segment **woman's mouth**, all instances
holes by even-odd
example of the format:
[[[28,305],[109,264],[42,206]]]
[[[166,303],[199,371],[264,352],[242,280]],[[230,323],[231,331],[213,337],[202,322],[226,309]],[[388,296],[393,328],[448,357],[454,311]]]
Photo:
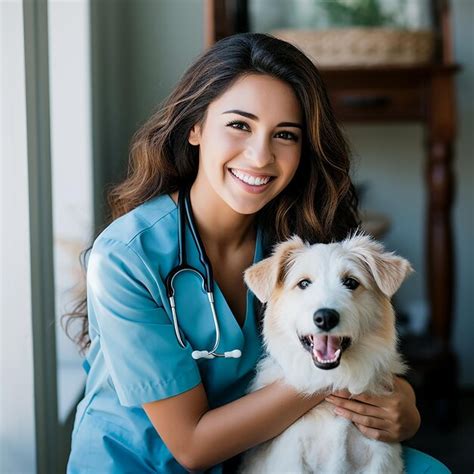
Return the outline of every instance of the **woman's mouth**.
[[[248,174],[238,169],[228,168],[230,174],[234,179],[237,182],[246,190],[255,193],[261,192],[266,189],[271,181],[275,179],[275,176],[265,175],[256,176]]]

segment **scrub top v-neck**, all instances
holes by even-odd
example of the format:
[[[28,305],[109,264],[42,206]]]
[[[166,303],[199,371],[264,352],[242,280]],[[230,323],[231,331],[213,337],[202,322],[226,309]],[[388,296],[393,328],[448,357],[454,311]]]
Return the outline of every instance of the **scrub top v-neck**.
[[[240,349],[243,355],[239,358],[192,359],[192,350],[210,350],[215,344],[215,327],[207,298],[201,288],[201,280],[190,272],[180,274],[175,280],[176,303],[179,325],[186,344],[184,348],[179,345],[174,332],[171,313],[164,282],[169,271],[178,264],[178,209],[171,196],[165,194],[153,198],[112,222],[95,240],[87,265],[87,303],[91,344],[83,366],[88,372],[85,395],[77,407],[72,439],[72,446],[67,473],[146,472],[175,473],[187,472],[174,458],[155,430],[141,406],[145,403],[177,395],[203,383],[211,409],[230,402],[244,395],[262,352],[262,343],[256,319],[255,296],[247,289],[245,319],[240,327],[216,281],[215,283],[215,303],[221,334],[218,352]],[[186,224],[186,249],[188,264],[204,272],[190,229]],[[261,229],[257,229],[254,263],[263,258]],[[221,463],[207,472],[222,473]]]

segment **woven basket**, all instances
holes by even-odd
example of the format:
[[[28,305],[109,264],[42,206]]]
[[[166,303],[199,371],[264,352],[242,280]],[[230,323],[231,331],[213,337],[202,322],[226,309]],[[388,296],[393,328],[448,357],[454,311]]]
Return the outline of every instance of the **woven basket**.
[[[270,34],[289,42],[300,48],[320,66],[354,66],[422,64],[432,61],[434,49],[434,33],[429,30],[416,30],[412,31],[384,28],[335,28],[324,30],[308,30],[286,29],[271,30]]]

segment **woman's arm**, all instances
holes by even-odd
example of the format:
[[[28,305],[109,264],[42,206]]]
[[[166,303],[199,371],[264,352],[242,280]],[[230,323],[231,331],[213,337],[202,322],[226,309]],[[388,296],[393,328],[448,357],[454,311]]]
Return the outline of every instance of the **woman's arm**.
[[[349,393],[345,391],[334,393],[325,399],[335,405],[335,413],[352,421],[363,434],[374,439],[390,442],[401,442],[414,436],[420,427],[421,421],[420,415],[416,406],[416,399],[414,391],[410,384],[403,378],[395,376],[393,392],[387,396],[376,396],[365,394],[357,395],[351,398]]]
[[[202,384],[180,395],[149,403],[143,404],[144,409],[163,441],[176,459],[188,470],[204,470],[278,435],[305,413],[323,400],[325,395],[319,394],[308,397],[300,394],[290,386],[280,382],[274,383],[215,409],[209,410],[207,397]]]

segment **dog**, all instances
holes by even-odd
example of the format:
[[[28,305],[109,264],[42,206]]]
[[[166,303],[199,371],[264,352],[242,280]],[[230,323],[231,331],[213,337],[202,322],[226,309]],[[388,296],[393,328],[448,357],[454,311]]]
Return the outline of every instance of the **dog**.
[[[390,300],[405,278],[413,270],[407,259],[385,251],[383,245],[359,230],[342,241],[326,244],[309,244],[296,235],[274,246],[271,256],[249,267],[244,273],[244,282],[260,301],[266,304],[262,327],[262,333],[265,351],[257,366],[256,374],[247,391],[253,392],[280,379],[304,394],[325,393],[346,389],[353,395],[367,392],[381,396],[393,388],[393,374],[406,374],[407,366],[397,349],[397,339],[394,311]],[[400,444],[383,442],[367,438],[348,420],[333,413],[333,404],[323,401],[300,418],[278,436],[245,452],[239,470],[240,474],[293,473],[400,473],[404,471]]]

